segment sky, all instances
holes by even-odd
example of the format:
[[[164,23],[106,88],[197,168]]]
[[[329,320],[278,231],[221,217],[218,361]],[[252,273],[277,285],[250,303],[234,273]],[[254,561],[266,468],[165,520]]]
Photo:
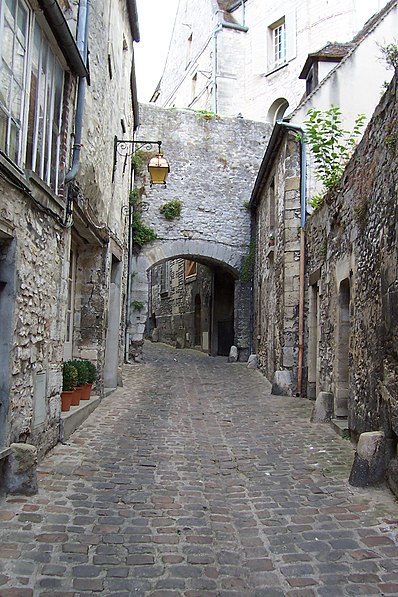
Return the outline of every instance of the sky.
[[[136,74],[137,80],[138,100],[145,103],[149,101],[162,75],[165,62],[168,50],[176,12],[178,4],[178,0],[137,0],[138,17],[141,41],[134,44]]]

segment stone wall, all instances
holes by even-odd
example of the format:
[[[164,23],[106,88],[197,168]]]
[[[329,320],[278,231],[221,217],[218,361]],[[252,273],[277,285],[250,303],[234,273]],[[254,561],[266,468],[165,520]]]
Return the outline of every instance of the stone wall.
[[[31,443],[36,444],[40,455],[44,453],[57,442],[60,407],[59,393],[62,382],[60,365],[63,355],[63,325],[62,316],[65,300],[60,293],[60,280],[66,248],[64,232],[51,216],[37,210],[32,200],[0,178],[1,202],[0,221],[9,227],[16,239],[3,237],[0,246],[0,278],[5,284],[1,291],[0,308],[3,329],[3,315],[9,317],[11,341],[8,354],[2,354],[2,388],[5,392],[2,396],[2,409],[8,409],[8,418],[3,421],[3,444],[7,446],[14,442]],[[7,285],[15,283],[11,295],[7,295]],[[7,335],[4,330],[3,342],[7,342]],[[9,378],[5,379],[5,372],[9,373]]]
[[[299,146],[290,133],[281,140],[274,162],[275,165],[266,178],[255,208],[256,252],[254,283],[254,343],[260,368],[271,382],[276,371],[285,371],[289,381],[282,392],[294,395],[297,389],[298,339],[299,269],[300,248],[299,237],[300,215],[300,179]],[[274,392],[279,391],[275,385]]]
[[[60,181],[58,196],[35,174],[17,169],[10,160],[0,155],[0,312],[2,339],[0,346],[0,448],[7,447],[13,442],[35,444],[40,459],[59,440],[59,433],[63,361],[71,356],[90,359],[97,364],[98,377],[97,392],[103,393],[104,370],[113,374],[108,378],[117,379],[117,367],[123,357],[124,326],[122,317],[127,277],[124,267],[128,241],[127,212],[130,174],[118,169],[112,182],[114,135],[133,135],[132,102],[130,80],[133,50],[126,2],[109,3],[104,0],[92,3],[89,25],[90,49],[90,82],[85,91],[80,169],[77,176],[70,185],[63,185],[64,176],[70,165],[74,136],[77,77],[73,72],[66,72],[62,114],[61,157],[58,166]],[[66,357],[67,312],[68,292],[72,290],[74,335],[69,347],[70,355]],[[74,284],[69,281],[71,247],[77,257]],[[67,21],[75,24],[78,4],[71,3]],[[51,36],[53,52],[60,52]]]
[[[395,79],[379,104],[362,140],[348,166],[337,191],[326,196],[324,205],[309,218],[306,228],[310,289],[318,295],[318,335],[317,392],[324,391],[334,393],[335,414],[348,414],[348,422],[351,433],[355,437],[365,431],[382,430],[395,441],[398,433],[398,396],[397,392],[398,370],[397,338],[398,334],[398,297],[397,218],[398,164],[397,89]]]
[[[132,264],[132,298],[146,303],[148,295],[147,271],[151,266],[171,258],[184,257],[210,265],[224,267],[238,280],[243,262],[249,251],[250,233],[250,214],[248,208],[250,194],[270,132],[270,125],[234,118],[211,117],[190,111],[167,110],[151,105],[141,105],[142,124],[136,136],[140,139],[163,140],[162,148],[171,168],[166,189],[162,186],[150,187],[147,176],[136,181],[136,186],[147,209],[142,212],[142,220],[156,232],[158,239],[145,245]],[[238,292],[237,296],[243,298],[235,303],[236,326],[239,334],[237,341],[247,355],[249,342],[249,302],[246,309],[240,308],[244,301],[249,301],[249,296]],[[138,342],[142,339],[148,310],[144,309],[138,318],[135,313],[131,321],[130,330],[132,340]],[[169,201],[179,199],[182,203],[181,217],[168,222],[160,213],[160,207]]]
[[[156,318],[156,325],[154,333],[150,330],[152,337],[159,341],[168,343],[178,347],[199,348],[207,352],[209,348],[208,343],[203,343],[203,334],[209,336],[212,283],[212,271],[207,267],[197,263],[197,273],[187,279],[185,275],[185,260],[177,259],[154,267],[151,271],[151,297],[149,315],[150,321],[153,314]],[[200,299],[200,327],[201,333],[198,343],[195,338],[195,299],[198,295]],[[167,288],[163,287],[161,280],[164,273],[169,276]]]

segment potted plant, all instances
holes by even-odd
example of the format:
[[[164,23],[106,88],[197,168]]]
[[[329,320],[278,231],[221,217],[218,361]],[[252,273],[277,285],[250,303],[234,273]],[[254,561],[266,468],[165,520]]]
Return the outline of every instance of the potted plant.
[[[82,398],[82,392],[83,388],[87,382],[88,372],[85,362],[86,361],[75,359],[69,362],[76,368],[77,372],[77,386],[74,393],[71,404],[75,406],[79,405],[80,401]]]
[[[88,361],[85,361],[88,374],[87,379],[86,387],[88,392],[88,399],[90,398],[92,387],[95,382],[96,382],[97,374],[97,369],[95,365],[90,361],[86,360]]]
[[[77,384],[78,374],[76,368],[68,361],[63,363],[63,368],[62,372],[63,376],[63,382],[61,396],[61,411],[69,411],[72,401],[73,394]]]

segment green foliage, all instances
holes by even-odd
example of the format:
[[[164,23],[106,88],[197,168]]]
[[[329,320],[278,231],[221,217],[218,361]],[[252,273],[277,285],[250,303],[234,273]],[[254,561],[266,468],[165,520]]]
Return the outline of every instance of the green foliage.
[[[308,111],[305,123],[306,127],[306,140],[314,156],[316,165],[316,176],[323,184],[326,191],[335,188],[339,181],[342,175],[346,164],[351,156],[356,142],[356,138],[359,136],[365,120],[365,115],[361,114],[357,116],[354,127],[352,132],[346,131],[342,126],[341,112],[339,108],[332,105],[330,109],[325,112],[312,108]]]
[[[135,300],[133,300],[131,304],[133,310],[140,312],[144,309],[145,305],[146,304],[141,301]]]
[[[141,207],[141,194],[138,188],[134,188],[129,195],[129,202],[133,207],[132,227],[133,229],[133,242],[135,246],[141,248],[146,243],[155,240],[157,236],[154,230],[142,222]]]
[[[398,143],[398,133],[393,133],[386,137],[386,138],[385,142],[388,147],[395,147]]]
[[[140,200],[140,192],[138,188],[136,187],[130,191],[129,197],[129,201],[130,205],[137,205]]]
[[[384,45],[378,44],[380,50],[383,58],[387,65],[387,68],[395,71],[395,73],[398,72],[398,44],[395,39],[394,42],[389,44]]]
[[[133,212],[133,243],[141,248],[144,244],[152,241],[157,238],[156,232],[151,228],[143,223],[140,211],[136,207]]]
[[[322,194],[317,194],[312,197],[309,202],[312,208],[317,209],[321,207],[323,203],[324,199],[324,195]]]
[[[255,243],[252,241],[249,246],[249,250],[248,254],[245,258],[242,265],[240,274],[240,278],[243,283],[249,283],[252,277],[255,260]]]
[[[213,118],[219,118],[217,114],[214,112],[203,109],[199,110],[193,110],[195,113],[204,118],[208,120],[210,120]]]
[[[170,221],[176,218],[180,217],[181,213],[182,206],[182,202],[178,199],[174,199],[162,205],[159,209],[160,213],[164,216],[166,220]]]
[[[75,359],[70,361],[70,362],[75,368],[77,372],[77,386],[81,386],[86,384],[88,379],[88,373],[87,362],[88,361]]]
[[[146,169],[147,164],[149,160],[154,154],[154,152],[150,152],[142,150],[137,150],[132,156],[131,161],[134,171],[138,176],[142,176]]]
[[[71,391],[75,389],[77,385],[78,379],[78,373],[76,368],[71,361],[67,361],[63,363],[63,368],[62,372],[63,378],[63,382],[62,387],[63,391]]]
[[[86,360],[85,363],[86,363],[87,371],[87,383],[91,384],[95,383],[95,382],[97,378],[97,369],[95,365],[90,361]]]

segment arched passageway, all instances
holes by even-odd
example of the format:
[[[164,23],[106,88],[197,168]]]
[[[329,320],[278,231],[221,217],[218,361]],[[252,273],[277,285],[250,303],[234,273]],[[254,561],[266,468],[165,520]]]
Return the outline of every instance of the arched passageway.
[[[215,243],[191,241],[157,242],[133,258],[132,267],[130,311],[129,316],[129,332],[130,357],[134,359],[143,341],[144,335],[181,347],[195,347],[211,355],[228,355],[231,345],[237,345],[240,360],[246,360],[250,352],[249,337],[250,288],[240,280],[240,267],[244,254],[230,248]],[[184,250],[179,253],[174,252],[179,248]]]

